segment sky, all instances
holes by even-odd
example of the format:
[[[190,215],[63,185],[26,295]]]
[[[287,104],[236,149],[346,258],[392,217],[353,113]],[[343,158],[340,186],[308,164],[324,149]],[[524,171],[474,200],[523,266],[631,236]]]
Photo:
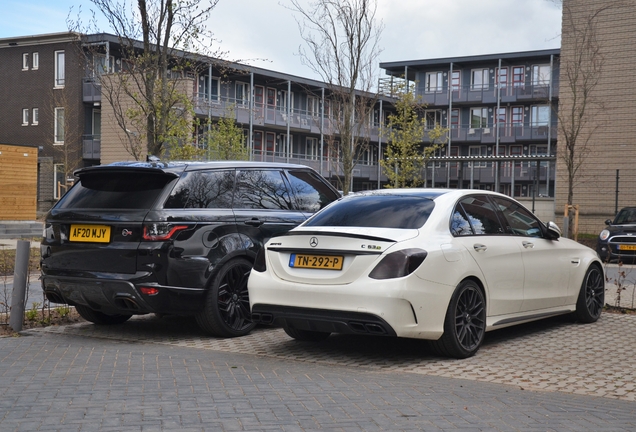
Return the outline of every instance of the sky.
[[[376,16],[384,25],[380,41],[379,62],[401,61],[560,48],[561,12],[554,0],[377,0],[378,8]],[[217,40],[211,51],[222,50],[227,60],[240,61],[254,66],[303,77],[319,79],[298,55],[299,46],[304,45],[293,13],[287,8],[290,4],[289,0],[220,0],[210,17],[208,28]],[[76,18],[81,8],[81,21],[88,22],[92,9],[99,15],[98,9],[88,0],[0,0],[2,11],[0,15],[0,38],[67,31],[67,16]],[[100,30],[112,33],[102,19]],[[300,0],[306,4],[311,0]]]

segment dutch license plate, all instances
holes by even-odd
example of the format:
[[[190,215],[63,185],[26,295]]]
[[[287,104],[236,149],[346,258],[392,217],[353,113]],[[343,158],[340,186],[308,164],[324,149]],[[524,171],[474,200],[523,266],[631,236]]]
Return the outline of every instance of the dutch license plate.
[[[110,226],[98,225],[71,225],[69,239],[73,242],[91,242],[108,243],[110,240],[110,233],[111,229]]]
[[[310,255],[302,254],[292,254],[290,257],[289,266],[296,268],[326,269],[331,270],[341,270],[343,263],[343,256]]]
[[[636,245],[619,244],[618,247],[619,250],[623,250],[636,251]]]

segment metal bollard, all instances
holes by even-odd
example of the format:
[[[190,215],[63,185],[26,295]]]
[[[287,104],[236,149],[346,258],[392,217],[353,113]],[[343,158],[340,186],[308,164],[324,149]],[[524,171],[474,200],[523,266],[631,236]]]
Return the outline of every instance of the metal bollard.
[[[13,287],[11,304],[9,325],[14,331],[18,332],[22,330],[24,317],[27,279],[30,251],[30,241],[19,240],[17,243],[16,252]]]

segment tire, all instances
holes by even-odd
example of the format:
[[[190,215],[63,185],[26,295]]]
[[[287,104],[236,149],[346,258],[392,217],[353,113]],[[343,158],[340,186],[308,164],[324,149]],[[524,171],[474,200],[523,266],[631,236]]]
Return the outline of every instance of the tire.
[[[203,310],[195,316],[198,324],[205,332],[218,337],[236,337],[248,334],[256,325],[251,319],[247,282],[252,266],[249,261],[241,258],[230,261],[224,265],[213,278],[208,294],[205,300]]]
[[[603,271],[596,265],[592,265],[586,272],[582,284],[577,301],[575,316],[577,320],[583,323],[590,323],[595,322],[600,318],[604,304],[605,281]]]
[[[284,326],[285,333],[294,339],[300,341],[314,342],[318,342],[322,341],[326,339],[330,336],[331,332],[324,332],[303,330],[297,329],[292,327]]]
[[[80,305],[76,305],[75,308],[79,315],[86,320],[93,323],[97,325],[114,325],[123,323],[130,319],[132,315],[124,315],[120,314],[114,315],[108,315],[90,308],[86,306]]]
[[[483,293],[477,283],[471,280],[465,280],[459,284],[452,296],[446,315],[444,325],[444,332],[439,340],[430,342],[433,349],[442,355],[449,357],[460,359],[471,357],[478,351],[484,339],[486,327],[486,303]]]

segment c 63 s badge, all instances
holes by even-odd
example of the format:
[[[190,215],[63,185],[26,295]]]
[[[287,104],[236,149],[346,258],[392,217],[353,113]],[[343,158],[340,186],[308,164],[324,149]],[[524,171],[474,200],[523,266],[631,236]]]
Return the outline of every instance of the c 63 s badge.
[[[377,245],[368,245],[362,244],[361,247],[362,249],[375,250],[381,250],[382,248],[381,246]]]

